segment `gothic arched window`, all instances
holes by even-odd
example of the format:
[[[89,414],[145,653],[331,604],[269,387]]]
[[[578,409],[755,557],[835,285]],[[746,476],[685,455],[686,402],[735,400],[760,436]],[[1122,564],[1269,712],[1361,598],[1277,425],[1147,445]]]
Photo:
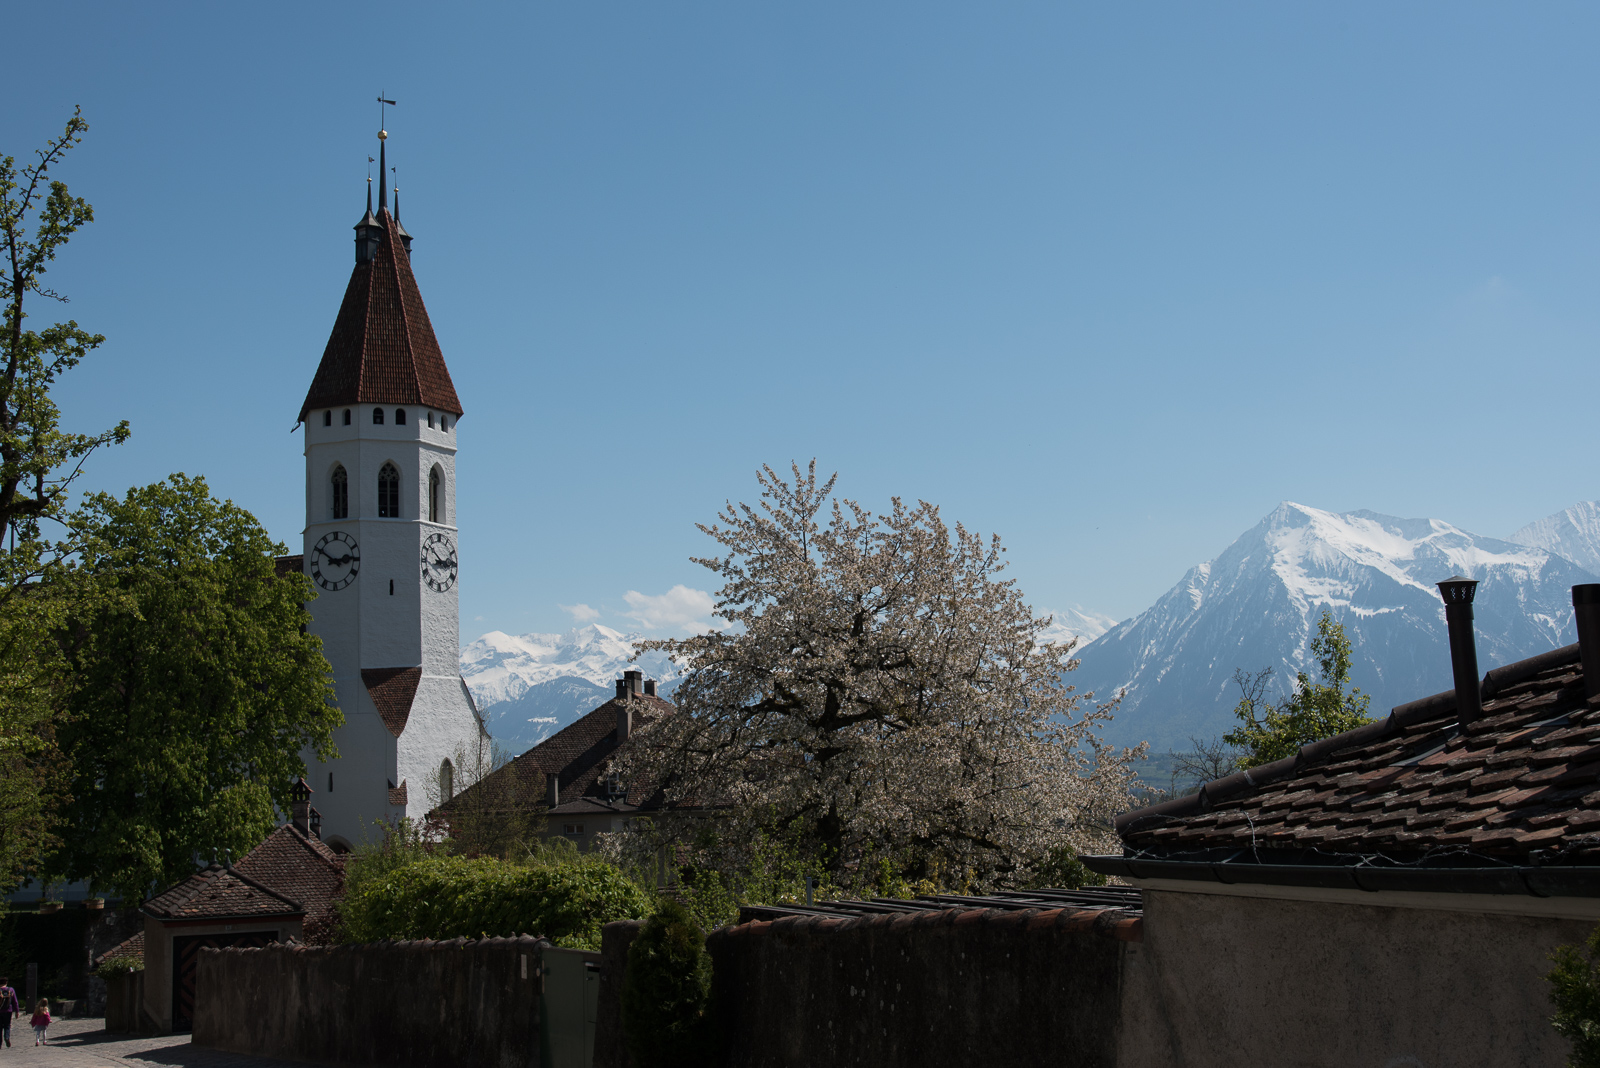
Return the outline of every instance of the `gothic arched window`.
[[[326,410],[324,414],[324,427],[332,425],[332,410]]]
[[[343,425],[351,425],[352,419],[352,415],[351,410],[345,409],[343,412]]]
[[[331,474],[331,495],[332,519],[343,519],[348,517],[348,479],[346,469],[341,465],[337,465]]]
[[[454,797],[453,766],[450,760],[446,757],[441,764],[439,776],[441,795],[447,801]]]
[[[440,468],[436,467],[429,472],[429,518],[431,522],[439,523],[444,521],[443,478]]]
[[[381,467],[378,478],[378,517],[398,518],[400,514],[399,500],[400,496],[399,489],[400,478],[398,469],[391,463],[387,462]]]
[[[406,414],[404,409],[396,409],[394,421],[396,425],[406,425]]]
[[[440,418],[440,431],[448,431],[448,417],[441,413]]]
[[[374,408],[373,413],[373,425],[383,425],[385,421],[383,408]]]
[[[435,413],[430,410],[427,415],[427,424],[430,429],[435,428]]]

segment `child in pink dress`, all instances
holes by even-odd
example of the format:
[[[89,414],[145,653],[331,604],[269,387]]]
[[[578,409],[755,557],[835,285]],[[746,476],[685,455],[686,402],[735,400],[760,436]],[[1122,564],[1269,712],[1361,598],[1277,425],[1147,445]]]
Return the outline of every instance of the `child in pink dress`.
[[[51,1020],[51,1016],[49,1012],[47,999],[41,999],[31,1019],[31,1024],[36,1036],[36,1046],[47,1043],[46,1032]]]

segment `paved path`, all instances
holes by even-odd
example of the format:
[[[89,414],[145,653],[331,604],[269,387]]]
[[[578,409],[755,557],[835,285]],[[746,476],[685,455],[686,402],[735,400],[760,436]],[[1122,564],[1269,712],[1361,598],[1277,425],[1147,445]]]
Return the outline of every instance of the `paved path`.
[[[12,1030],[13,1047],[0,1050],[0,1068],[10,1063],[38,1068],[151,1068],[155,1066],[182,1066],[186,1068],[306,1068],[301,1063],[242,1056],[194,1047],[186,1034],[148,1037],[107,1034],[104,1030],[104,1020],[99,1018],[59,1019],[49,1027],[47,1045],[35,1048],[33,1033],[24,1015],[14,1022]]]

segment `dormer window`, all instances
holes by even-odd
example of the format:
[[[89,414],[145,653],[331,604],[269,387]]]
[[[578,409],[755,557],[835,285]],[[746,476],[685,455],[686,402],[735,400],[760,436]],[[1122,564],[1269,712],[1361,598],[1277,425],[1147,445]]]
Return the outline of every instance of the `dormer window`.
[[[396,409],[394,420],[395,425],[406,425],[406,414],[404,409]]]
[[[343,424],[347,426],[351,425],[352,421],[352,414],[350,409],[345,409],[343,412]]]
[[[398,518],[400,514],[399,499],[399,471],[392,463],[386,462],[380,469],[378,480],[378,517],[389,518]]]
[[[383,408],[374,408],[373,413],[373,425],[383,425],[385,421]]]
[[[333,519],[344,519],[348,517],[348,477],[345,468],[341,465],[337,465],[331,475],[331,510]]]
[[[332,425],[332,410],[326,410],[324,414],[324,426],[328,427]]]

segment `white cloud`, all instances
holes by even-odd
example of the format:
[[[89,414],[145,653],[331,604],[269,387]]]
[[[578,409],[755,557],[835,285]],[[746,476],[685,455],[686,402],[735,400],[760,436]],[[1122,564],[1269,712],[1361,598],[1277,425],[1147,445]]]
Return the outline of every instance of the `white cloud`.
[[[646,595],[630,589],[624,596],[630,610],[623,614],[651,630],[666,628],[704,630],[710,626],[705,619],[710,616],[715,606],[715,601],[709,593],[679,584],[660,596]]]
[[[557,605],[561,610],[572,616],[576,623],[583,624],[591,622],[599,618],[601,613],[584,602],[572,605]]]

